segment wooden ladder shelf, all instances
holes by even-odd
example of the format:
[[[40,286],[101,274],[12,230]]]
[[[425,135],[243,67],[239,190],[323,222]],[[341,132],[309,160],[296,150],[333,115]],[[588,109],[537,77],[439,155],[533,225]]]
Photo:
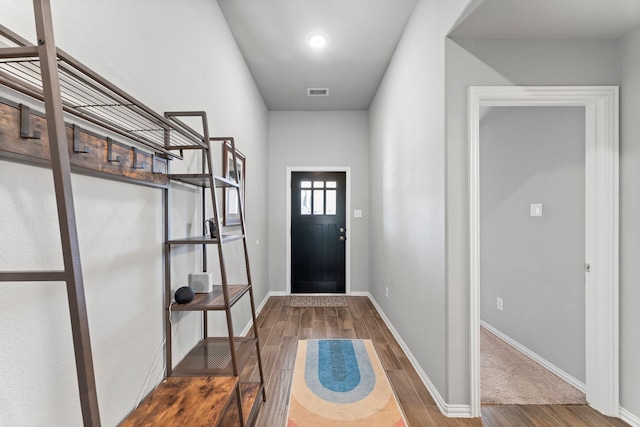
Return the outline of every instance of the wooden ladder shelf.
[[[201,119],[203,128],[202,143],[191,147],[177,147],[176,149],[200,150],[202,173],[168,174],[169,180],[201,189],[203,234],[196,236],[170,237],[171,184],[164,190],[165,222],[165,296],[167,314],[165,323],[167,376],[172,392],[178,395],[188,393],[193,381],[198,383],[214,377],[235,378],[235,386],[218,390],[215,394],[217,403],[215,422],[210,420],[208,411],[198,411],[210,425],[233,426],[253,425],[261,404],[266,399],[262,362],[248,252],[240,177],[237,171],[231,171],[231,178],[213,175],[211,142],[225,143],[232,154],[233,164],[237,166],[237,152],[233,138],[209,138],[206,112],[168,112],[165,116],[192,134],[197,132],[182,122],[181,117],[196,117]],[[221,284],[213,286],[212,292],[196,294],[190,302],[179,304],[172,300],[172,259],[171,254],[173,246],[202,246],[202,271],[207,272],[207,248],[214,245],[217,250]],[[203,338],[174,366],[173,361],[171,316],[176,312],[201,312]],[[173,425],[179,425],[184,414],[176,409],[180,403],[171,400],[169,404],[164,404],[168,386],[161,384],[130,417],[136,419],[152,409],[172,418],[162,420]],[[227,275],[227,260],[225,256],[225,245],[242,240],[247,283],[230,285]],[[240,221],[237,229],[225,235],[220,218],[218,189],[224,191],[236,191]],[[253,325],[253,335],[248,337],[235,337],[231,308],[246,295],[249,295]],[[208,333],[208,311],[225,311],[227,336],[221,337],[210,337]],[[243,369],[254,353],[258,369],[259,378],[242,378]],[[209,227],[205,222],[208,203],[212,209],[216,233],[212,237]],[[194,404],[194,408],[211,406],[212,397],[205,393]],[[180,377],[196,377],[189,381],[174,379]]]

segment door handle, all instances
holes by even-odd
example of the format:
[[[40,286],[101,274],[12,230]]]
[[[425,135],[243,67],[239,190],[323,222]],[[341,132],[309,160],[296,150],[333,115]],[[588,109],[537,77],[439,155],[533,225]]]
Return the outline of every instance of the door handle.
[[[340,227],[339,231],[342,233],[343,233],[347,230],[343,227]]]
[[[346,239],[346,237],[341,235],[340,237],[339,235],[339,240],[341,241],[345,241]]]

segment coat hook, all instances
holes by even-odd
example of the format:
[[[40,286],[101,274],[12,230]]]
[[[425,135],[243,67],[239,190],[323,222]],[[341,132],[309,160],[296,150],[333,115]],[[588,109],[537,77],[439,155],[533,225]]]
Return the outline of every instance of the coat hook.
[[[21,116],[21,120],[20,137],[27,139],[41,139],[41,132],[34,130],[32,130],[30,118],[30,107],[24,104],[20,104]]]
[[[153,154],[152,155],[151,163],[152,169],[152,173],[155,174],[161,174],[162,172],[162,170],[161,169],[156,167],[156,161],[158,157],[157,157],[155,153]]]
[[[112,149],[113,143],[114,141],[110,138],[107,137],[107,161],[109,162],[113,162],[117,163],[121,162],[121,157],[119,156],[113,157],[113,153]]]
[[[73,152],[76,153],[87,153],[91,152],[89,146],[85,146],[82,148],[80,148],[80,134],[82,130],[78,125],[74,124],[73,127]]]
[[[139,163],[138,162],[138,154],[142,152],[137,148],[135,147],[131,147],[133,151],[133,163],[132,168],[135,169],[143,169],[144,167],[145,166]]]

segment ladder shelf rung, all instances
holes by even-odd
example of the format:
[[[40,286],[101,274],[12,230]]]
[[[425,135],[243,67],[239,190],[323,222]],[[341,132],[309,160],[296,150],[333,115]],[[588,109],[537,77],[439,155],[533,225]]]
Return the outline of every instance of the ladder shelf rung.
[[[210,188],[210,174],[171,174],[167,176],[171,180],[188,184],[204,188]],[[215,184],[217,188],[236,187],[240,187],[235,181],[219,176],[214,176]]]
[[[177,239],[170,239],[167,243],[171,245],[177,245],[200,244],[217,244],[220,240],[217,238],[213,238],[206,236],[193,236]],[[221,243],[227,243],[245,238],[243,234],[231,234],[227,235],[222,235]]]
[[[0,59],[5,59],[28,58],[38,58],[38,48],[35,46],[19,46],[17,47],[4,47],[0,48]]]
[[[66,281],[67,276],[65,271],[8,271],[0,272],[0,282],[34,282],[57,281]]]
[[[219,176],[215,176],[217,187],[222,187],[220,188],[227,187],[233,187],[238,188],[239,184],[233,180],[232,179],[226,178]]]

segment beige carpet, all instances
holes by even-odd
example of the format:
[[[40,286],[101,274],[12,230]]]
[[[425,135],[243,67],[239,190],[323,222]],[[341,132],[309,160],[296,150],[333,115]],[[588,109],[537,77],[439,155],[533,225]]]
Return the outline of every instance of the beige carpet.
[[[481,404],[507,405],[512,404],[561,404],[565,405],[586,403],[584,394],[545,368],[483,328],[481,330]]]
[[[290,307],[328,307],[347,306],[346,298],[343,296],[315,296],[297,295],[291,296]]]

